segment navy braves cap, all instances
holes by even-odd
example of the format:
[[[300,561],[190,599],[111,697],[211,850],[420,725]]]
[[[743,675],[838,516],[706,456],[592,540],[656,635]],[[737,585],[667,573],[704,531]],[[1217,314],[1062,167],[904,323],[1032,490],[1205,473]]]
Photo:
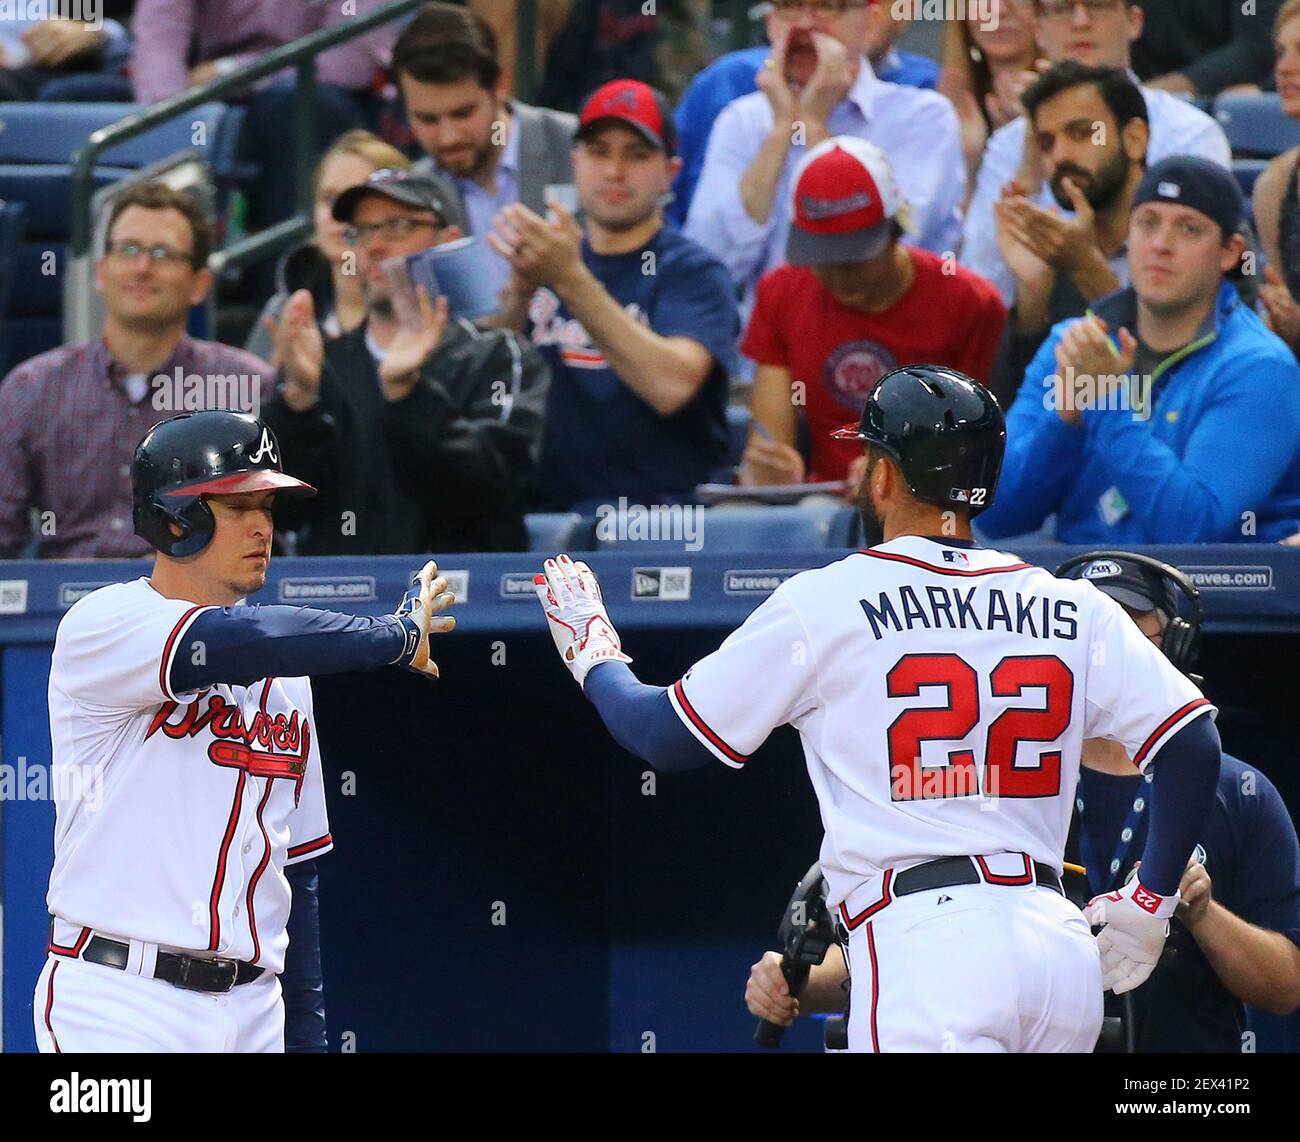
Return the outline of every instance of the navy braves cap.
[[[331,212],[335,220],[351,223],[360,201],[369,194],[376,194],[401,204],[432,211],[437,214],[441,223],[446,221],[446,209],[441,190],[436,180],[422,173],[391,168],[385,168],[372,173],[365,182],[349,188],[337,196]]]
[[[1202,213],[1218,224],[1223,231],[1225,238],[1240,231],[1244,222],[1244,200],[1236,177],[1226,168],[1199,156],[1177,155],[1153,164],[1146,172],[1138,187],[1133,203],[1134,209],[1147,202],[1162,202],[1189,207]]]
[[[1139,562],[1116,557],[1105,557],[1089,561],[1067,571],[1062,578],[1087,580],[1122,605],[1136,612],[1158,611],[1164,622],[1178,614],[1178,597],[1174,585],[1151,568]]]

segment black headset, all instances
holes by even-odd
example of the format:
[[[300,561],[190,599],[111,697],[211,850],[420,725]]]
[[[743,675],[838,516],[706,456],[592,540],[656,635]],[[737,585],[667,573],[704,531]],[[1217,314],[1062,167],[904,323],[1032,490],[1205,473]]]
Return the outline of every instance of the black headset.
[[[1198,590],[1189,577],[1174,566],[1142,553],[1118,550],[1097,550],[1068,559],[1055,569],[1054,575],[1060,578],[1079,566],[1099,560],[1120,559],[1143,565],[1177,588],[1190,603],[1190,617],[1186,619],[1177,614],[1171,615],[1163,632],[1162,651],[1173,666],[1200,685],[1200,679],[1190,673],[1199,652],[1200,631],[1203,615]]]

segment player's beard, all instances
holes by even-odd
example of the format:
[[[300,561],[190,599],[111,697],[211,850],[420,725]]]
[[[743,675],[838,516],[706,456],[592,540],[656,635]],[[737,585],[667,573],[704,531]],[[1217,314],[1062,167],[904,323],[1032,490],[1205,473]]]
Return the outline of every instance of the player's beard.
[[[863,524],[863,547],[872,547],[884,542],[883,520],[874,505],[871,495],[871,473],[874,466],[874,461],[864,474],[857,499],[857,507]]]

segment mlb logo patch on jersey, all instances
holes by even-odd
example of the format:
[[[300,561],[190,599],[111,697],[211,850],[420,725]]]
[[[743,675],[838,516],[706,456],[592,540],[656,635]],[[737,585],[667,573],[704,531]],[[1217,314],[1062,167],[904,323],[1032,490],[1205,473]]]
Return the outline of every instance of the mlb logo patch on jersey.
[[[969,559],[966,553],[961,551],[945,549],[942,553],[945,562],[964,566],[969,564]]]
[[[1089,580],[1113,577],[1122,574],[1122,570],[1118,564],[1109,560],[1097,560],[1087,565],[1082,573],[1082,577]]]
[[[969,489],[959,488],[954,488],[950,490],[949,499],[952,502],[958,502],[965,503],[970,502],[970,493]]]

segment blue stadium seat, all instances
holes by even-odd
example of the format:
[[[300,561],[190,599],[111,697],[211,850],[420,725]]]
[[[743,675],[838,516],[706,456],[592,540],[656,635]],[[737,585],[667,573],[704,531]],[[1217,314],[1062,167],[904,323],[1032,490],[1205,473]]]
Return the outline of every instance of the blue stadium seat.
[[[533,513],[525,516],[525,524],[528,536],[528,550],[550,554],[578,550],[592,550],[595,520],[572,512],[555,512],[551,513]]]
[[[1259,176],[1269,165],[1269,159],[1234,159],[1232,169],[1241,189],[1243,194],[1249,199],[1252,193],[1254,183]]]
[[[0,377],[21,360],[59,345],[62,338],[63,278],[71,220],[70,178],[73,158],[91,133],[143,110],[139,105],[115,103],[0,103],[0,199],[24,202],[29,208],[26,238],[17,252],[18,276],[25,286],[14,294],[8,351],[0,361]],[[105,152],[94,173],[93,184],[96,191],[176,153],[193,149],[209,163],[219,187],[227,187],[244,175],[238,161],[239,135],[245,112],[219,103],[208,103]],[[52,252],[56,273],[47,274]]]
[[[618,550],[656,554],[686,552],[688,548],[709,553],[752,553],[833,549],[851,546],[856,512],[851,508],[828,504],[817,505],[708,508],[698,520],[699,533],[689,541],[685,535],[671,539],[603,539],[597,533],[597,547],[601,550]]]
[[[49,164],[69,163],[91,133],[146,109],[140,105],[116,103],[0,103],[0,163]],[[221,103],[207,103],[121,144],[101,155],[103,165],[138,169],[183,150],[196,149],[206,157],[218,178],[227,176],[233,168],[237,147],[237,134],[243,119]]]
[[[1300,123],[1292,119],[1281,110],[1280,97],[1274,93],[1252,95],[1223,95],[1214,102],[1214,113],[1226,134],[1234,156],[1246,158],[1271,158],[1300,143]]]
[[[0,162],[0,199],[22,201],[29,206],[29,238],[45,237],[66,240],[70,232],[70,163],[20,163]],[[133,168],[102,166],[95,169],[93,183],[96,191],[133,173]]]
[[[0,359],[6,353],[11,336],[8,319],[8,307],[17,273],[18,253],[26,224],[27,212],[25,204],[18,202],[0,202]]]
[[[748,437],[752,417],[749,408],[733,404],[725,410],[729,434],[729,450],[726,464],[733,469],[739,465]]]

